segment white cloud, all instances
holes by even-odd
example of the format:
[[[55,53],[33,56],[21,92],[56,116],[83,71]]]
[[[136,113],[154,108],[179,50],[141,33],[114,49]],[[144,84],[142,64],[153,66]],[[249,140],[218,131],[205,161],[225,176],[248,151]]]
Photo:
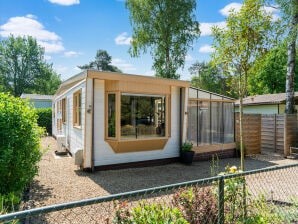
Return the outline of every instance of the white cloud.
[[[11,17],[8,22],[0,26],[0,36],[5,37],[7,37],[11,35],[18,36],[30,36],[34,37],[41,46],[45,48],[45,52],[48,53],[55,53],[63,51],[64,49],[61,39],[55,32],[47,31],[41,23],[37,21],[36,17],[30,14],[22,17]]]
[[[193,61],[194,60],[192,56],[190,55],[186,55],[185,60],[186,61]]]
[[[136,69],[133,65],[126,62],[125,60],[117,58],[113,58],[115,59],[112,59],[112,63],[111,64],[117,67],[123,71],[123,72],[127,73],[131,71],[135,71]]]
[[[66,6],[74,5],[76,4],[80,4],[80,0],[47,0],[52,3],[61,5]]]
[[[222,9],[221,8],[220,13],[224,16],[230,16],[228,15],[232,12],[230,11],[233,10],[236,12],[239,12],[241,7],[242,7],[242,4],[234,2],[232,3],[231,3],[227,5]]]
[[[229,15],[234,8],[235,13],[236,12],[239,12],[243,4],[234,2],[227,5],[222,9],[221,8],[220,13],[224,16],[229,16]],[[280,11],[276,8],[278,7],[272,7],[264,6],[263,9],[265,12],[272,15],[272,18],[274,21],[278,19],[280,17],[276,14]]]
[[[210,23],[200,23],[200,26],[201,36],[207,36],[212,34],[212,27],[214,26],[218,26],[220,28],[225,28],[226,26],[226,24],[223,20],[222,22]]]
[[[130,45],[132,38],[127,36],[128,35],[127,32],[124,32],[122,33],[115,38],[115,43],[118,45]]]
[[[53,58],[49,55],[44,55],[44,59],[47,60],[51,60]]]
[[[64,57],[69,58],[73,57],[77,57],[77,56],[81,55],[81,53],[73,51],[66,51],[68,52],[64,52]]]
[[[204,45],[200,47],[199,50],[200,53],[210,53],[214,52],[214,48],[212,46],[208,45]]]

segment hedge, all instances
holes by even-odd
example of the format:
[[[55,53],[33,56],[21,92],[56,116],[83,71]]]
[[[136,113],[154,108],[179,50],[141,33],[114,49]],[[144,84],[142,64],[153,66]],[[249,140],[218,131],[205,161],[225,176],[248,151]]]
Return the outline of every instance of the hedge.
[[[52,135],[52,109],[50,108],[37,108],[36,111],[38,116],[37,120],[38,126],[43,127],[45,128],[47,133],[50,135]]]
[[[40,142],[40,136],[41,134],[40,129],[37,124],[37,115],[34,108],[30,107],[28,102],[5,93],[0,93],[0,170],[0,195],[8,195],[10,194],[21,195],[38,171],[38,163],[41,159]]]

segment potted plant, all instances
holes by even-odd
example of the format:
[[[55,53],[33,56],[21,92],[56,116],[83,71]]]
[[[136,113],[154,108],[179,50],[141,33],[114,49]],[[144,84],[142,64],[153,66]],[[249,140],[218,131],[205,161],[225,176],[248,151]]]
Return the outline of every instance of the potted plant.
[[[191,165],[193,160],[194,155],[194,151],[191,149],[193,148],[193,144],[190,142],[187,141],[183,143],[181,147],[181,162],[187,164],[187,165]]]

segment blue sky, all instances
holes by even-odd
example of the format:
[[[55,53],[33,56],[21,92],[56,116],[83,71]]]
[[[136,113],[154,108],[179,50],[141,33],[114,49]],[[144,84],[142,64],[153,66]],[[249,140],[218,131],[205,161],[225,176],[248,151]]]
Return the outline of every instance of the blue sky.
[[[93,60],[98,49],[106,50],[113,58],[112,64],[118,67],[125,73],[143,75],[153,75],[152,67],[152,60],[149,54],[143,55],[139,58],[131,58],[128,52],[132,29],[129,20],[129,13],[125,6],[125,0],[0,0],[0,39],[5,39],[9,34],[20,35],[30,35],[36,38],[39,44],[45,48],[45,57],[48,63],[52,63],[54,69],[64,80],[80,72],[76,66],[86,64]],[[224,27],[224,21],[231,7],[239,9],[242,1],[238,0],[197,0],[197,8],[195,12],[198,21],[200,22],[201,36],[194,42],[193,49],[190,49],[186,58],[185,68],[179,72],[182,80],[190,80],[191,78],[188,69],[190,65],[197,61],[208,61],[211,50],[210,45],[212,41],[210,34],[210,27],[215,24]]]

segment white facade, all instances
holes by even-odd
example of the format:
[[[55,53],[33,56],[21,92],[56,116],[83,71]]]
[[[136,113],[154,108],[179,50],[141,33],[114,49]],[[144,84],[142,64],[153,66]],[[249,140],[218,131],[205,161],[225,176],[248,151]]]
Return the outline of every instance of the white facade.
[[[53,129],[53,135],[57,137],[61,136],[65,137],[65,146],[73,155],[79,150],[84,148],[84,141],[85,135],[84,137],[85,121],[85,102],[86,82],[82,81],[66,91],[63,94],[55,96],[53,103],[53,108],[54,114],[52,131]],[[82,105],[81,109],[82,119],[82,123],[80,127],[73,127],[73,94],[81,89],[82,95]],[[62,120],[61,107],[60,103],[62,99],[66,99],[66,105],[65,110],[66,116],[66,120],[64,123]],[[59,121],[61,125],[59,129]]]
[[[66,139],[66,147],[74,156],[78,150],[83,150],[83,162],[82,167],[86,169],[91,169],[101,166],[162,159],[175,158],[179,157],[179,146],[182,139],[186,134],[181,132],[186,132],[184,125],[185,121],[184,117],[181,118],[181,106],[187,109],[188,92],[186,86],[188,86],[188,82],[180,81],[168,81],[175,83],[169,85],[170,99],[169,103],[170,117],[168,123],[170,136],[166,136],[167,141],[164,148],[149,150],[138,150],[130,152],[115,152],[107,140],[106,131],[106,93],[106,79],[113,79],[112,75],[101,72],[96,72],[95,78],[92,76],[88,77],[88,71],[71,79],[66,81],[59,89],[54,97],[53,104],[53,135],[58,138],[62,136]],[[74,124],[74,106],[74,96],[79,90],[81,94],[81,124],[78,128]],[[156,78],[150,78],[144,77],[140,78],[136,76],[142,82],[147,80],[151,81]],[[130,78],[130,75],[118,74],[121,79],[124,76]],[[181,97],[181,90],[183,93],[183,104],[180,103]],[[183,111],[185,117],[187,113]],[[162,82],[167,83],[163,79]]]

